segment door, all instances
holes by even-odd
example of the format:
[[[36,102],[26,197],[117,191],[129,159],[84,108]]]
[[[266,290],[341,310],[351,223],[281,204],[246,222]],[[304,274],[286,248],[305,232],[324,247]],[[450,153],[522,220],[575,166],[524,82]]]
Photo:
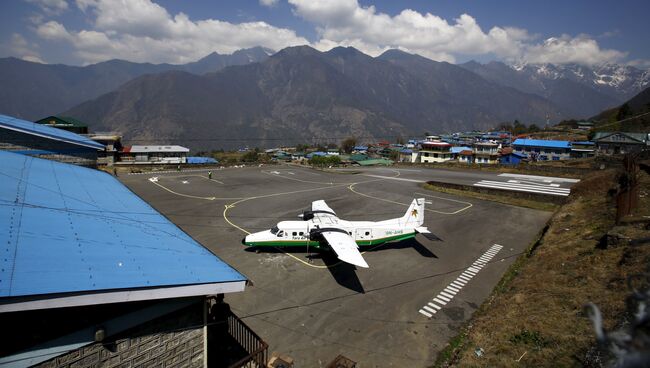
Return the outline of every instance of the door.
[[[372,239],[372,230],[370,229],[356,229],[356,234],[355,239],[358,240],[368,240]]]

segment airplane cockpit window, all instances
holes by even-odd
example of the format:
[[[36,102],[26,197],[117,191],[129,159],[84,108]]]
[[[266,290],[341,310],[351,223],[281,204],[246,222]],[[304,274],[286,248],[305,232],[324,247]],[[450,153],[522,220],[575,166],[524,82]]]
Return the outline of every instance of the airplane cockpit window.
[[[279,230],[280,229],[276,226],[274,226],[271,230],[270,229],[271,233],[275,235]]]
[[[277,233],[277,237],[283,237],[284,235],[284,231],[280,231]]]

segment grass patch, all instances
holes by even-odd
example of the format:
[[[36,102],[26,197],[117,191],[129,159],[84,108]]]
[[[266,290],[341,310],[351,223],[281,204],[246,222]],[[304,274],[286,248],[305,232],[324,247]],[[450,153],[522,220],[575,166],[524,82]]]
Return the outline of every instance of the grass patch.
[[[565,367],[586,365],[595,345],[595,336],[590,322],[582,310],[586,302],[594,302],[602,311],[606,330],[623,324],[626,314],[625,298],[629,293],[625,281],[627,276],[645,271],[650,261],[650,244],[638,245],[620,244],[602,249],[597,247],[599,239],[611,230],[633,239],[642,239],[650,235],[646,222],[614,227],[614,204],[607,192],[616,185],[614,169],[591,173],[575,186],[570,201],[557,210],[551,219],[547,230],[538,241],[530,245],[528,254],[518,258],[459,335],[435,364],[442,367],[505,366]],[[642,218],[650,214],[650,196],[645,189],[641,189],[642,196],[635,215]],[[641,188],[650,187],[650,176],[642,174]],[[480,358],[474,352],[475,347],[483,349],[484,353]]]
[[[495,202],[511,205],[528,208],[546,211],[554,211],[561,206],[556,204],[534,200],[512,197],[495,194],[482,193],[449,188],[425,183],[424,188],[429,190],[441,192],[449,194],[473,198]]]

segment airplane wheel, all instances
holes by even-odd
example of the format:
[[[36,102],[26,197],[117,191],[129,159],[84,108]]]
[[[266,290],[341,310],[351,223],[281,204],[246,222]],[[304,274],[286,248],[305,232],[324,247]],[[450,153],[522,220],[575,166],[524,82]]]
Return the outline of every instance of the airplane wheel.
[[[260,253],[260,250],[259,249],[255,249],[255,253],[258,254]]]

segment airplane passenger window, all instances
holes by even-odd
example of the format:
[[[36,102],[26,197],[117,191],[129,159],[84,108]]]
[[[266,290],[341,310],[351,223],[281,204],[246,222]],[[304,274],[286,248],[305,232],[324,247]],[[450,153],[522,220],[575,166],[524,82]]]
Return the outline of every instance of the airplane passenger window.
[[[297,232],[292,232],[292,236],[296,236],[297,234]]]
[[[304,232],[299,232],[299,235],[302,236],[304,235]]]
[[[367,237],[370,233],[371,232],[365,232],[365,234]]]

